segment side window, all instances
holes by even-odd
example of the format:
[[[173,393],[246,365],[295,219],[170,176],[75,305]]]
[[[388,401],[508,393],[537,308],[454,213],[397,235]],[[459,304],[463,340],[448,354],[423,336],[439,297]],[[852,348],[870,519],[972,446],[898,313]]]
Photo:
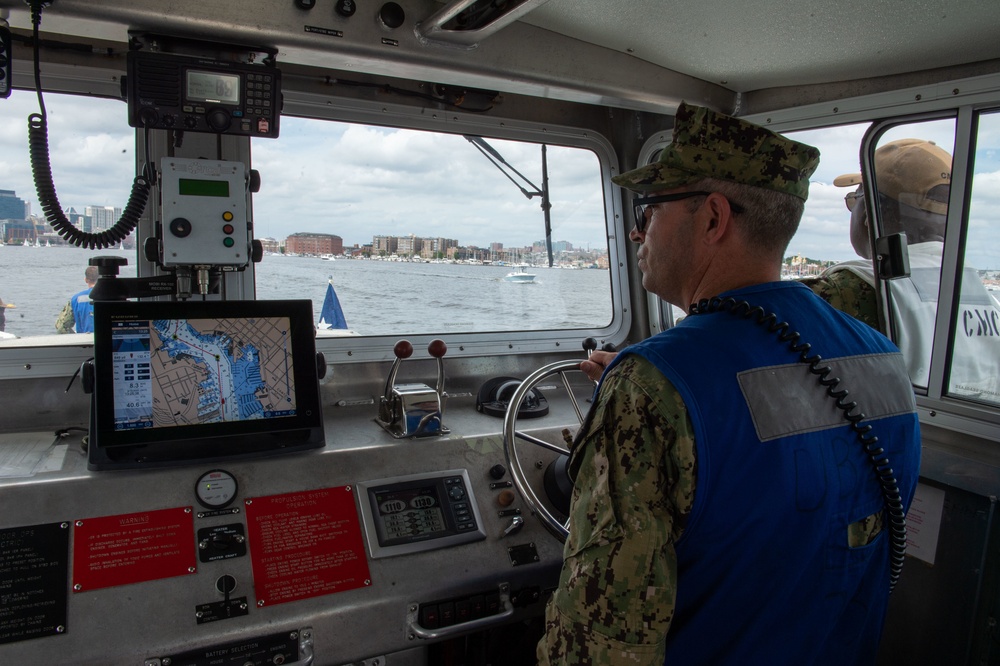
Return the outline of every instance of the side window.
[[[997,213],[1000,202],[1000,112],[980,113],[976,138],[968,216],[969,221],[960,283],[961,295],[956,313],[954,343],[951,355],[951,370],[947,386],[950,394],[1000,405],[1000,296],[1000,218]]]
[[[949,119],[893,126],[877,138],[873,165],[874,183],[864,191],[873,193],[877,200],[857,209],[852,216],[852,234],[868,235],[867,209],[873,204],[878,207],[879,237],[900,233],[906,236],[911,276],[888,281],[890,333],[903,353],[914,387],[927,389],[939,302],[943,253],[950,192],[955,130],[954,120]]]

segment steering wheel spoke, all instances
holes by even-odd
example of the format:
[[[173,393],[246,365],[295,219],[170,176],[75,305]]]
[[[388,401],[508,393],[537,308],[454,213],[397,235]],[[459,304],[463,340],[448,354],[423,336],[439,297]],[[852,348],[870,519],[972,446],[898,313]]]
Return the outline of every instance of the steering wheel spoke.
[[[517,445],[517,440],[534,445],[568,458],[569,452],[566,448],[546,441],[517,429],[518,409],[529,392],[545,379],[553,375],[559,375],[580,424],[584,421],[585,413],[578,401],[568,376],[571,371],[579,372],[579,360],[563,360],[544,366],[531,374],[519,385],[510,398],[504,420],[503,439],[505,454],[514,484],[535,515],[539,517],[545,527],[557,538],[564,542],[568,534],[568,519],[564,519],[549,507],[555,503],[542,501],[546,491],[529,482]],[[565,458],[556,460],[546,474],[565,475]],[[563,485],[569,485],[566,477]]]

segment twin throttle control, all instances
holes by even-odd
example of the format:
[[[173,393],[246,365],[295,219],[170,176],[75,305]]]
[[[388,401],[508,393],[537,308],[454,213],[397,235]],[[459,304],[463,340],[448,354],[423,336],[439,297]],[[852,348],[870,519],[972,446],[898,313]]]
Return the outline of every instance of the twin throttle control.
[[[413,355],[413,345],[407,340],[398,340],[393,350],[396,358],[390,369],[383,394],[380,399],[376,422],[395,438],[435,436],[451,432],[443,423],[443,412],[446,395],[444,391],[444,371],[443,358],[447,351],[447,347],[443,340],[435,339],[428,344],[428,353],[437,360],[437,382],[435,390],[422,383],[395,384],[401,362]]]

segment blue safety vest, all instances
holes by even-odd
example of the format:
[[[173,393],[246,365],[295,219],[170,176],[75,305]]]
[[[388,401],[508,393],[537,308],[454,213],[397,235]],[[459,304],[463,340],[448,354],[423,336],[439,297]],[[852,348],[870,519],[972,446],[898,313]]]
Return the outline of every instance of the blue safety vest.
[[[698,465],[692,514],[676,547],[678,561],[677,606],[667,639],[666,664],[872,664],[885,618],[889,587],[889,527],[865,547],[850,548],[847,525],[883,510],[884,500],[872,464],[838,408],[802,362],[768,329],[725,311],[686,317],[678,326],[624,350],[648,358],[680,392],[694,426]],[[783,282],[757,285],[725,294],[775,313],[832,366],[875,430],[896,474],[905,507],[909,506],[919,474],[919,428],[909,379],[899,350],[880,333],[832,308],[800,283]]]
[[[91,288],[88,288],[77,293],[71,297],[71,305],[75,321],[75,332],[80,333],[92,333],[94,329],[93,326],[93,303],[90,298]]]

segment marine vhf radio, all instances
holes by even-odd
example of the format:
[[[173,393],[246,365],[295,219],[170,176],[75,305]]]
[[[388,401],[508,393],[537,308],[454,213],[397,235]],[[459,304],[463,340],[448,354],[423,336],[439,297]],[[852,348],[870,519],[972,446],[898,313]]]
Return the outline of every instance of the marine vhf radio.
[[[276,49],[224,45],[143,33],[131,33],[126,74],[121,86],[127,100],[129,125],[146,130],[157,129],[172,132],[174,146],[179,147],[185,132],[268,138],[278,138],[281,106],[281,73],[275,66]],[[176,297],[187,298],[194,292],[203,296],[213,292],[221,272],[244,270],[251,261],[259,262],[263,254],[261,243],[253,239],[248,207],[248,194],[259,191],[259,174],[241,161],[160,157],[155,181],[159,187],[159,204],[154,215],[155,234],[143,241],[144,258],[176,276]]]
[[[278,137],[281,106],[281,71],[274,66],[277,50],[246,47],[228,47],[217,44],[135,33],[129,36],[132,49],[127,53],[127,76],[126,81],[129,125],[138,128],[163,129],[272,138]]]

